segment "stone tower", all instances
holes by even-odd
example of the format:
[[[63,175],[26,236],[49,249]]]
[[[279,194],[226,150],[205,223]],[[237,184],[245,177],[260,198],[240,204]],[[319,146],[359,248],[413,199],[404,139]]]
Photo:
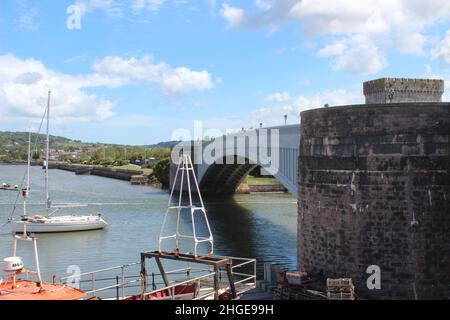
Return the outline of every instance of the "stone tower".
[[[436,80],[381,79],[364,83],[364,90],[368,104],[314,109],[302,112],[299,170],[298,260],[299,268],[323,273],[327,277],[352,277],[357,287],[358,297],[372,299],[448,299],[450,283],[450,103],[440,103],[444,82]],[[368,287],[369,271],[374,266],[380,269],[380,288]]]
[[[366,98],[366,104],[404,103],[413,102],[442,102],[442,95],[444,91],[444,80],[424,79],[389,78],[382,78],[377,80],[369,81],[364,83],[364,94]]]

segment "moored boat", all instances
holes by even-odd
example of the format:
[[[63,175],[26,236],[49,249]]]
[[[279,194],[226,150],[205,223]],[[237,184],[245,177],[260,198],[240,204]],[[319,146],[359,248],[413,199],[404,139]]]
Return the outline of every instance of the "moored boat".
[[[12,231],[19,234],[23,228],[23,224],[27,224],[28,231],[34,233],[51,233],[68,232],[83,231],[98,230],[107,227],[107,223],[101,218],[101,215],[77,216],[68,215],[64,216],[47,217],[37,215],[39,216],[27,216],[18,221],[14,221],[12,224]]]
[[[19,186],[17,185],[13,185],[5,183],[2,183],[0,186],[0,190],[17,191],[19,191]]]
[[[45,176],[45,180],[46,206],[44,214],[34,215],[28,215],[26,211],[26,207],[24,204],[24,212],[20,220],[11,221],[11,227],[13,232],[17,233],[23,231],[23,225],[27,223],[27,231],[35,233],[54,233],[65,232],[86,231],[103,229],[107,227],[106,221],[102,218],[100,214],[93,214],[80,216],[76,215],[51,216],[61,208],[71,206],[53,206],[49,194],[49,140],[50,102],[51,92],[49,91],[46,111],[47,117],[46,148],[46,157],[44,162]],[[29,178],[31,146],[31,136],[30,134],[28,148],[27,184],[27,189],[24,189],[22,193],[25,202],[29,194]],[[50,208],[55,211],[50,212]]]

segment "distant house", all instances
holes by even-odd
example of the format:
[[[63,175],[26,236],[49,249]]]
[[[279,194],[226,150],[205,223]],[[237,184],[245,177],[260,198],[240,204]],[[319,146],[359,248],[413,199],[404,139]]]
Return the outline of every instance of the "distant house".
[[[151,158],[145,159],[143,162],[142,166],[148,167],[150,168],[154,167],[154,166],[159,160],[159,159],[152,157]]]
[[[100,148],[96,147],[84,147],[83,149],[82,147],[82,152],[85,153],[93,153],[97,152]]]
[[[130,162],[130,164],[132,164],[141,166],[143,161],[140,160],[142,159],[131,159]]]
[[[153,158],[141,159],[131,159],[130,162],[132,164],[144,167],[150,167],[150,168],[154,166],[154,165],[160,160],[155,158],[151,157]]]

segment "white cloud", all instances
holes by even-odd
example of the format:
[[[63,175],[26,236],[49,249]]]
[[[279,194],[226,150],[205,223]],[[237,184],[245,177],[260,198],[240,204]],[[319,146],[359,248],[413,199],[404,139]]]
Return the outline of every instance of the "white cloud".
[[[207,90],[212,88],[214,84],[209,73],[205,71],[193,71],[185,67],[173,68],[163,62],[154,63],[150,55],[142,58],[131,58],[127,60],[119,57],[106,57],[94,63],[92,73],[80,75],[65,74],[48,68],[40,61],[33,59],[21,59],[11,54],[0,56],[0,113],[2,117],[0,122],[6,123],[11,121],[22,124],[39,121],[46,104],[48,88],[52,88],[52,114],[56,123],[91,122],[101,122],[114,116],[115,101],[90,93],[86,89],[100,87],[117,88],[129,83],[138,83],[151,84],[160,87],[166,95],[183,94],[197,90]]]
[[[142,10],[153,11],[159,11],[166,1],[167,0],[133,0],[131,6],[133,13],[138,13],[142,11]]]
[[[255,4],[260,8],[264,10],[268,10],[272,8],[274,5],[275,1],[273,0],[255,0]]]
[[[25,0],[20,0],[16,3],[18,3],[20,15],[16,22],[19,28],[24,31],[29,32],[35,31],[39,28],[39,24],[35,21],[38,15],[38,10],[35,8],[30,7],[27,1]]]
[[[120,84],[135,81],[144,81],[161,87],[166,94],[185,94],[194,91],[210,90],[214,85],[211,75],[206,71],[194,71],[185,67],[173,68],[169,65],[163,62],[156,63],[151,55],[146,55],[141,58],[133,58],[125,59],[115,56],[108,56],[94,63],[93,69],[99,77],[98,81],[106,80],[116,82],[118,86]]]
[[[318,55],[322,57],[329,57],[339,55],[343,53],[347,48],[347,47],[348,46],[341,42],[337,42],[325,46],[325,47],[319,50]]]
[[[266,101],[273,103],[273,106],[257,109],[251,112],[251,116],[252,122],[255,126],[261,122],[263,123],[263,126],[271,126],[284,124],[284,115],[288,115],[288,123],[298,123],[300,112],[310,109],[318,108],[322,107],[326,104],[333,106],[354,104],[363,102],[362,94],[340,89],[341,90],[327,90],[311,95],[292,96],[286,92],[276,93],[266,97]]]
[[[47,92],[49,88],[53,88],[52,99],[52,113],[57,123],[76,122],[103,121],[113,115],[114,102],[83,91],[82,89],[89,86],[86,80],[79,77],[57,72],[46,67],[40,61],[33,59],[23,60],[9,54],[0,56],[0,108],[3,122],[12,119],[19,122],[39,121],[45,107],[47,98]]]
[[[391,17],[396,16],[395,12],[401,12],[399,5],[399,1],[391,0],[373,0],[367,1],[337,0],[333,1],[321,0],[304,0],[295,4],[291,9],[288,15],[303,22],[309,28],[304,28],[304,32],[311,34],[334,34],[338,35],[363,32],[366,33],[372,33],[385,32],[389,30],[389,22],[384,15],[389,11]],[[392,19],[401,19],[401,15]]]
[[[286,92],[282,92],[280,93],[276,93],[269,96],[265,98],[266,101],[271,102],[287,102],[291,100],[290,94]]]
[[[450,64],[450,30],[448,30],[445,36],[432,51],[430,56],[434,59],[438,59],[446,63],[446,64]]]
[[[395,45],[398,50],[402,53],[420,55],[424,55],[424,45],[430,40],[425,36],[418,32],[405,32],[397,36],[395,40]]]
[[[228,21],[230,27],[235,28],[241,26],[245,19],[245,14],[243,9],[231,6],[226,3],[224,3],[222,7],[221,12],[222,16]]]
[[[426,65],[425,67],[426,71],[422,76],[423,78],[430,79],[440,79],[444,80],[444,84],[445,88],[444,89],[444,93],[442,97],[442,100],[446,102],[450,102],[450,72],[447,68],[447,70],[441,70],[445,72],[442,74],[438,74],[434,73],[430,65]]]
[[[281,0],[277,1],[261,0],[255,0],[255,6],[251,9],[244,9],[236,6],[231,8],[240,14],[229,14],[226,18],[232,28],[268,28],[274,30],[288,23],[297,23],[304,37],[325,43],[317,53],[320,57],[335,57],[332,66],[335,70],[349,70],[354,73],[361,74],[375,73],[387,66],[386,56],[392,49],[404,54],[425,55],[425,45],[433,40],[433,26],[450,21],[450,1],[432,0],[428,1],[418,0],[333,0]],[[347,62],[348,58],[358,52],[365,54],[371,50],[376,52],[376,57],[370,61],[369,67],[362,64],[362,59],[357,60],[358,65],[350,67]],[[445,60],[446,53],[446,46],[444,41],[433,52],[433,56]]]
[[[76,0],[75,5],[79,6],[83,15],[90,12],[97,10],[102,10],[106,12],[109,16],[114,17],[123,17],[123,10],[122,5],[120,1],[114,0]]]
[[[376,73],[385,68],[388,64],[387,59],[378,47],[372,46],[363,45],[361,46],[355,47],[343,52],[336,60],[333,64],[333,70],[343,70],[353,74],[358,74],[367,75]]]

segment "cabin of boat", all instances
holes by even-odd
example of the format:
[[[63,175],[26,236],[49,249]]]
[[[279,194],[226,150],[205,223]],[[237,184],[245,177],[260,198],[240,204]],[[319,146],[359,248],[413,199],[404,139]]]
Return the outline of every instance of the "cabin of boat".
[[[2,190],[15,191],[19,191],[19,186],[17,185],[13,185],[5,183],[3,183],[0,185],[0,189]]]

